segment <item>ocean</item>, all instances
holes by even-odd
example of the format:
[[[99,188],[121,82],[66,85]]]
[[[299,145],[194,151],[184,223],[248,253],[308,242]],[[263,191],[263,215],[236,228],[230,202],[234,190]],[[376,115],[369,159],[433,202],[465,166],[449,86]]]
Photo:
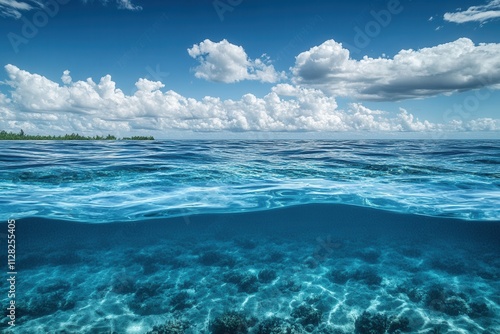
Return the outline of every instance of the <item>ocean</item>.
[[[0,141],[0,259],[4,270],[0,298],[4,312],[0,328],[3,333],[153,333],[259,334],[312,333],[318,334],[369,333],[500,333],[500,140],[355,140],[165,141]]]

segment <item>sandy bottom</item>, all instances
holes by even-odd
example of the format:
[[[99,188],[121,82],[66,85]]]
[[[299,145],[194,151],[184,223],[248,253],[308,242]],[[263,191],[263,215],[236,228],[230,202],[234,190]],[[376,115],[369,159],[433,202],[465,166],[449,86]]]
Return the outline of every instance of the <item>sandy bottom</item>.
[[[164,325],[159,333],[384,333],[500,333],[500,258],[497,250],[486,244],[451,241],[445,243],[414,238],[398,239],[381,237],[345,235],[312,231],[269,233],[240,232],[216,225],[200,231],[193,228],[187,233],[151,237],[145,242],[130,242],[135,236],[119,230],[98,241],[83,240],[78,235],[68,239],[58,237],[59,244],[47,244],[45,248],[32,249],[21,256],[19,262],[17,309],[18,318],[13,333],[145,333],[160,325]],[[4,320],[2,324],[4,332],[9,333]]]

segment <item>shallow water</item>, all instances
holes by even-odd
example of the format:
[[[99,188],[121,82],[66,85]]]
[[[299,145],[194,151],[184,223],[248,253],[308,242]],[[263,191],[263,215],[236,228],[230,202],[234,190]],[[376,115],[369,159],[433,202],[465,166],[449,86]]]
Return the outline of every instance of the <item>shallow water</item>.
[[[182,320],[185,333],[215,333],[227,312],[239,312],[232,319],[241,326],[230,332],[271,333],[271,323],[301,333],[365,333],[387,315],[385,331],[396,333],[398,328],[415,333],[494,333],[500,332],[500,255],[499,141],[392,142],[388,141],[156,142],[2,143],[0,213],[4,220],[16,218],[16,327],[10,329],[4,316],[1,329],[15,333],[146,333],[156,325]],[[7,281],[2,282],[2,305],[9,304]],[[7,223],[0,224],[2,245],[7,239]],[[1,263],[7,263],[7,252],[1,253]]]

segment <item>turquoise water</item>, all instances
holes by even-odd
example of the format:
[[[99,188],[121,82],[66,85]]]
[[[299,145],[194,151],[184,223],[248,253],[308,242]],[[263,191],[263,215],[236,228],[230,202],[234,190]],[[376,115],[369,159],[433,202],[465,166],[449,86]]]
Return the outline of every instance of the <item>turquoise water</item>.
[[[40,217],[94,223],[141,220],[191,214],[244,212],[313,203],[335,203],[377,208],[388,211],[473,220],[500,220],[499,192],[500,186],[500,141],[221,141],[217,142],[189,141],[115,142],[0,142],[1,175],[0,219],[5,220],[14,214],[17,218]]]
[[[7,219],[16,219],[16,326],[10,328],[4,316],[1,329],[18,333],[145,333],[162,324],[164,333],[485,333],[500,333],[500,141],[484,141],[193,141],[111,142],[0,142],[0,237],[3,245],[7,240]],[[3,280],[2,306],[9,304],[7,281]],[[0,255],[2,263],[7,264],[7,251]]]

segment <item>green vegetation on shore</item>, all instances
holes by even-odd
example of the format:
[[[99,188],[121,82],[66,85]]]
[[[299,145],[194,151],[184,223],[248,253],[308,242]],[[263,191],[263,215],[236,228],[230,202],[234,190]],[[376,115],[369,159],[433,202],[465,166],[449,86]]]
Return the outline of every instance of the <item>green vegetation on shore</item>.
[[[52,135],[26,135],[22,129],[19,133],[7,132],[3,129],[0,133],[0,140],[154,140],[154,136],[139,136],[125,137],[120,139],[113,135],[108,134],[107,136],[83,136],[75,133],[56,136]]]

